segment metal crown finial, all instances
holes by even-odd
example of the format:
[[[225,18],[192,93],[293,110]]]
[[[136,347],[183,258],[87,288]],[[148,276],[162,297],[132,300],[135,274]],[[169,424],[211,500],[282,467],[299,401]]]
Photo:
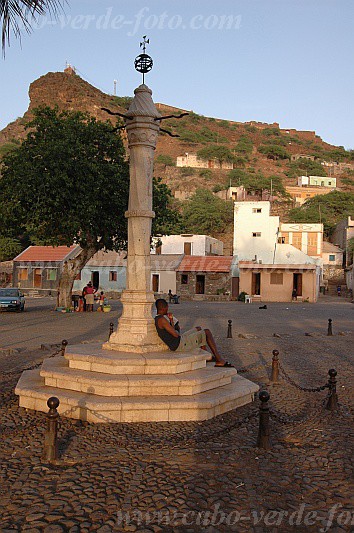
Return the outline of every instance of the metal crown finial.
[[[145,35],[142,42],[140,42],[140,48],[144,49],[143,50],[143,53],[139,55],[135,58],[135,69],[143,75],[143,85],[145,80],[144,81],[145,74],[151,70],[153,65],[153,61],[151,57],[145,53],[146,51],[146,45],[150,43],[149,39],[146,39],[147,36]]]

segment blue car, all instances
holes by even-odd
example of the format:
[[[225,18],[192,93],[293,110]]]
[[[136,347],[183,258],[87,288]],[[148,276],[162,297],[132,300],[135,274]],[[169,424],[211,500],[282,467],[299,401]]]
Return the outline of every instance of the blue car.
[[[0,288],[0,310],[6,309],[18,311],[24,311],[25,304],[25,300],[24,296],[21,291],[15,288]]]

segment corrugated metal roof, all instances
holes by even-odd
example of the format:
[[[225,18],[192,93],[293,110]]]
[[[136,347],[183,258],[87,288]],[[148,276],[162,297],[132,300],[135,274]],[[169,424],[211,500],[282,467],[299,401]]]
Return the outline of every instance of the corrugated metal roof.
[[[55,247],[49,246],[31,246],[26,249],[13,260],[16,261],[21,261],[30,262],[45,261],[49,262],[58,261],[64,261],[67,257],[70,254],[76,250],[76,248],[78,252],[81,248],[77,245],[73,245],[69,247],[67,246],[59,246]]]
[[[177,269],[177,271],[182,272],[230,272],[233,256],[185,256],[182,261],[180,265]]]

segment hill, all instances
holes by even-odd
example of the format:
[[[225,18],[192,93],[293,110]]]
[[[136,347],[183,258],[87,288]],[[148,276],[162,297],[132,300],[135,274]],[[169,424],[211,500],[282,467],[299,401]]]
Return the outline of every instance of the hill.
[[[278,123],[268,124],[256,122],[242,123],[201,116],[191,111],[189,115],[179,120],[169,119],[163,122],[163,128],[179,135],[179,137],[171,137],[164,133],[159,136],[156,153],[155,175],[160,176],[182,200],[198,187],[213,189],[216,185],[223,186],[227,181],[228,170],[214,169],[206,172],[201,169],[192,169],[175,167],[176,157],[187,153],[195,153],[208,146],[217,144],[227,147],[233,154],[238,156],[238,166],[246,172],[261,173],[266,176],[275,175],[279,176],[285,184],[295,184],[295,179],[291,172],[291,164],[289,159],[281,159],[265,153],[268,149],[276,147],[288,155],[304,154],[327,160],[348,161],[349,153],[324,141],[313,131],[298,131],[294,129],[280,129]],[[100,107],[107,107],[113,111],[124,112],[132,98],[108,95],[95,88],[79,76],[69,67],[63,72],[48,73],[33,82],[29,88],[30,105],[24,116],[6,126],[0,133],[0,156],[19,142],[26,135],[24,125],[31,117],[33,109],[41,105],[57,106],[61,109],[86,111],[100,120],[110,120],[115,124],[115,119],[103,111]],[[353,171],[337,175],[338,185],[348,190],[353,188],[354,180],[350,177]],[[166,104],[157,104],[162,115],[184,111]]]

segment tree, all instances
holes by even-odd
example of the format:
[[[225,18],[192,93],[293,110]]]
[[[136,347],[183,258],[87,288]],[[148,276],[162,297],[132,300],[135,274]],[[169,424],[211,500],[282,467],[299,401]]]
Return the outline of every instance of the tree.
[[[226,161],[232,162],[234,157],[231,151],[227,147],[219,145],[211,145],[202,149],[197,152],[197,156],[201,159],[207,160],[212,159],[216,159],[219,163],[221,169],[222,163]]]
[[[103,123],[81,112],[61,112],[56,108],[43,107],[34,111],[34,119],[26,127],[31,129],[22,145],[12,151],[3,159],[0,195],[0,235],[13,240],[19,235],[28,235],[32,243],[51,246],[79,244],[82,250],[77,257],[65,263],[62,275],[59,280],[60,306],[70,307],[73,282],[88,260],[100,249],[119,250],[125,248],[127,237],[127,224],[124,214],[128,206],[129,183],[129,170],[121,137],[112,131],[112,126],[109,122]],[[178,214],[169,207],[172,202],[172,193],[160,180],[154,180],[154,207],[157,213],[153,223],[156,231],[169,232],[178,219]]]
[[[160,154],[156,159],[156,163],[159,163],[165,165],[165,167],[170,166],[175,166],[175,162],[170,155]]]
[[[290,196],[286,192],[281,177],[275,175],[269,176],[265,176],[262,174],[249,173],[239,169],[233,169],[228,174],[228,185],[237,186],[243,185],[248,193],[254,193],[258,195],[262,198],[264,190],[270,194],[275,195],[286,199]]]
[[[259,152],[264,154],[266,155],[268,159],[272,159],[276,160],[281,159],[290,159],[290,157],[288,153],[283,147],[276,144],[272,144],[270,145],[261,145],[258,149]]]
[[[303,158],[299,158],[298,160],[290,163],[288,168],[290,169],[285,173],[289,177],[296,177],[302,175],[308,175],[327,176],[326,171],[324,166],[318,161],[314,161],[309,159]]]
[[[225,201],[213,195],[211,191],[204,189],[198,189],[195,193],[189,200],[184,203],[183,210],[183,221],[184,231],[190,233],[208,234],[212,235],[217,233],[224,232],[233,221],[233,201]]]
[[[82,250],[76,258],[66,263],[59,281],[60,305],[67,307],[71,304],[71,292],[74,279],[89,259],[100,249],[120,249],[125,246],[127,235],[127,226],[124,214],[127,207],[129,184],[129,172],[121,137],[112,132],[112,124],[99,122],[95,119],[79,112],[62,112],[47,107],[34,110],[34,119],[27,126],[31,130],[22,144],[3,158],[0,197],[0,228],[6,228],[6,237],[12,238],[22,233],[28,233],[32,243],[53,246],[79,244]]]
[[[316,223],[322,222],[324,225],[324,231],[327,236],[331,234],[337,224],[344,218],[350,215],[354,212],[354,194],[349,192],[332,191],[331,193],[316,196],[308,200],[300,207],[292,209],[289,213],[289,221],[292,222],[305,223],[309,222]]]
[[[36,15],[44,15],[46,11],[54,15],[61,9],[64,2],[64,0],[0,0],[0,21],[2,24],[2,49],[5,50],[6,40],[9,44],[11,30],[14,33],[15,37],[20,37],[21,29],[24,28],[26,32],[30,32],[31,28],[31,24],[35,19]]]
[[[0,236],[0,261],[4,261],[13,259],[16,256],[21,252],[22,248],[20,241],[17,239],[6,237]]]
[[[181,231],[181,215],[175,204],[175,202],[171,190],[167,185],[163,183],[161,178],[157,178],[153,177],[153,209],[155,212],[155,217],[152,223],[152,235],[158,235],[179,234]]]

